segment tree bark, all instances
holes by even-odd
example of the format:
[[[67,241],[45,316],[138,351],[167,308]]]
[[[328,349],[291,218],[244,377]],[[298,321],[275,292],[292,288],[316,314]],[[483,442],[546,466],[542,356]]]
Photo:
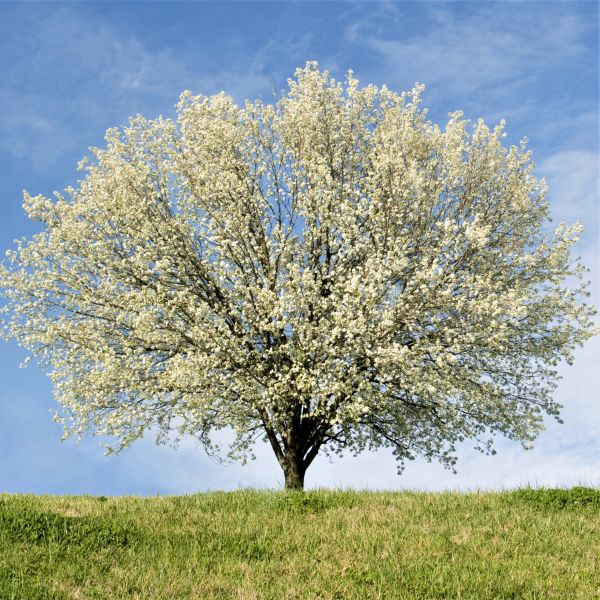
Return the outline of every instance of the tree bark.
[[[295,460],[288,460],[286,464],[283,468],[285,477],[285,490],[297,490],[302,491],[304,488],[304,484],[305,468],[297,463]]]

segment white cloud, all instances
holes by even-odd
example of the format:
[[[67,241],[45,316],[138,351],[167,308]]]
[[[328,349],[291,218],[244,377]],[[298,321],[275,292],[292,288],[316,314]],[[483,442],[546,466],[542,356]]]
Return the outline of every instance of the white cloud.
[[[3,80],[0,84],[0,149],[17,158],[29,161],[37,172],[48,172],[62,159],[87,150],[88,145],[99,144],[106,128],[125,124],[130,116],[141,113],[150,118],[163,114],[171,114],[180,93],[186,88],[198,93],[210,94],[224,90],[239,101],[271,89],[271,79],[265,72],[265,55],[275,50],[268,45],[248,58],[250,63],[224,69],[216,62],[208,64],[197,54],[176,53],[171,47],[152,47],[136,36],[123,34],[110,21],[84,9],[75,10],[68,4],[55,8],[44,7],[15,17],[15,29],[12,33],[20,48],[13,61],[6,60],[3,66]],[[11,48],[10,40],[4,40],[4,47]],[[0,40],[0,55],[4,49]]]
[[[388,4],[384,13],[374,12],[370,19],[349,25],[345,31],[349,41],[357,41],[377,51],[383,59],[383,68],[390,79],[410,79],[424,82],[434,90],[443,88],[444,92],[464,96],[479,90],[485,90],[487,94],[507,94],[506,88],[531,78],[551,67],[583,52],[582,35],[591,25],[574,13],[562,12],[549,6],[542,14],[538,11],[516,11],[514,6],[509,7],[498,4],[480,4],[472,10],[457,11],[451,4],[428,4],[429,19],[419,27],[419,34],[401,35],[408,27],[389,28],[390,23],[403,24],[402,9]]]
[[[596,152],[577,150],[568,150],[555,153],[542,162],[536,170],[537,174],[546,178],[549,189],[548,195],[553,225],[563,222],[570,223],[579,222],[585,227],[580,240],[572,250],[573,256],[582,258],[582,262],[590,269],[587,279],[591,280],[592,301],[598,305],[600,300],[600,155]]]
[[[186,76],[186,69],[167,51],[150,53],[139,40],[132,38],[121,40],[116,32],[105,23],[91,23],[67,6],[47,14],[32,28],[29,21],[19,23],[23,34],[22,48],[13,63],[4,66],[4,82],[0,84],[0,101],[3,107],[0,117],[0,148],[18,158],[28,159],[35,170],[43,172],[53,167],[56,162],[78,149],[96,143],[106,127],[114,124],[107,119],[119,119],[120,123],[149,97],[168,110],[176,100],[181,82]]]
[[[596,236],[600,214],[599,210],[600,192],[600,155],[595,152],[576,150],[566,150],[552,155],[542,162],[537,169],[538,174],[545,177],[549,186],[549,197],[551,204],[551,211],[556,221],[562,221],[571,222],[578,221],[588,226],[591,232]]]

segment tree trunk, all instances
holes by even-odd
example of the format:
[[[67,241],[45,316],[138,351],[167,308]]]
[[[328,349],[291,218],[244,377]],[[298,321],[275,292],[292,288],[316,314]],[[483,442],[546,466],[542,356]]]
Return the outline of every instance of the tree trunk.
[[[304,488],[304,483],[305,469],[301,466],[299,466],[295,460],[290,460],[283,469],[285,477],[285,490],[297,490],[302,491]]]
[[[305,474],[308,468],[317,455],[325,437],[326,429],[318,430],[320,423],[307,419],[303,425],[299,414],[297,414],[292,427],[277,434],[271,423],[268,414],[263,409],[261,416],[266,434],[285,476],[285,489],[303,491]]]

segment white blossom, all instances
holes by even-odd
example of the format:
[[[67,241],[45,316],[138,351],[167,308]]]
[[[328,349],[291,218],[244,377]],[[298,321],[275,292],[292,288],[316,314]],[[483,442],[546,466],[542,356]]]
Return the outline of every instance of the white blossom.
[[[491,130],[480,120],[472,126],[460,112],[452,113],[444,129],[429,122],[421,105],[422,84],[403,94],[370,85],[361,89],[351,72],[342,84],[310,62],[289,81],[289,92],[273,106],[251,101],[239,108],[226,93],[204,98],[184,91],[177,106],[178,120],[133,118],[127,128],[108,130],[105,147],[80,163],[83,180],[54,199],[25,194],[24,209],[43,229],[29,240],[18,240],[0,268],[0,280],[6,300],[4,336],[17,339],[50,371],[66,435],[112,435],[119,451],[154,426],[163,442],[169,431],[196,436],[212,452],[211,431],[230,426],[237,436],[229,455],[246,457],[258,436],[268,439],[292,487],[301,485],[306,470],[319,451],[357,453],[366,448],[393,446],[400,465],[419,454],[454,466],[457,442],[473,437],[484,452],[492,447],[483,437],[499,432],[529,445],[543,426],[542,414],[558,415],[560,406],[552,399],[560,359],[572,360],[572,350],[593,334],[593,308],[577,300],[587,285],[569,252],[582,227],[562,224],[550,234],[545,182],[536,179],[527,145],[502,147],[504,122]],[[579,283],[564,288],[566,278]]]

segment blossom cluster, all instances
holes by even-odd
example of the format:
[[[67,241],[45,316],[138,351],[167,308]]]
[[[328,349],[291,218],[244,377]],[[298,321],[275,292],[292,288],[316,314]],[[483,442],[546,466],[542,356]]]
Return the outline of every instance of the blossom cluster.
[[[550,232],[545,182],[536,178],[527,145],[503,147],[504,123],[490,129],[481,120],[473,124],[456,111],[442,128],[430,122],[421,104],[422,85],[403,95],[371,85],[361,88],[351,72],[340,83],[310,62],[289,81],[289,93],[272,105],[257,101],[238,106],[225,93],[209,97],[181,94],[177,120],[134,118],[126,128],[108,130],[105,149],[93,149],[93,160],[82,162],[83,180],[54,199],[25,194],[24,208],[32,219],[42,223],[41,233],[17,243],[0,268],[0,284],[6,299],[4,336],[17,339],[50,371],[66,435],[93,432],[114,437],[119,450],[154,426],[166,437],[171,430],[198,437],[211,449],[210,431],[231,426],[237,434],[231,456],[246,456],[261,435],[271,443],[283,467],[291,458],[306,467],[320,450],[359,452],[366,447],[393,446],[400,465],[419,454],[453,465],[455,443],[472,438],[486,451],[495,431],[529,445],[541,429],[543,414],[557,415],[560,407],[552,398],[559,363],[592,334],[594,309],[579,300],[586,293],[585,270],[569,253],[582,227],[562,224]],[[566,278],[580,282],[567,290]]]

